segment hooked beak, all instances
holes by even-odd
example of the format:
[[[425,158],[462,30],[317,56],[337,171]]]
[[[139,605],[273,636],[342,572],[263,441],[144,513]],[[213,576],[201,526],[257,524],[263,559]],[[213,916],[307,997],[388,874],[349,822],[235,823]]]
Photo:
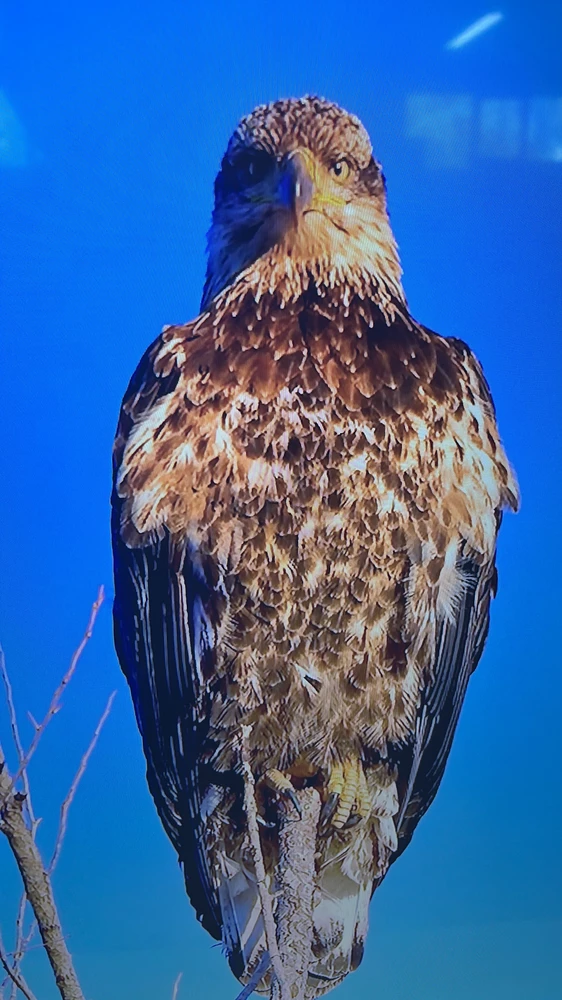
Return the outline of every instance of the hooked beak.
[[[310,206],[315,192],[315,185],[313,179],[314,165],[311,153],[305,149],[297,149],[289,154],[284,163],[278,190],[279,202],[292,213],[297,223],[306,209]]]

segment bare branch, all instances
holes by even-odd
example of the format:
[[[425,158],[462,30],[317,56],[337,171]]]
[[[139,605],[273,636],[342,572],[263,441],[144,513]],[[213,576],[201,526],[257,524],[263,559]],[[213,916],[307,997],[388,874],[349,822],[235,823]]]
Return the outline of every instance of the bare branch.
[[[179,990],[179,986],[184,973],[180,972],[176,978],[175,983],[174,981],[172,996],[172,1000],[177,1000]]]
[[[25,757],[21,740],[13,696],[13,691],[6,664],[4,652],[0,645],[0,671],[4,684],[13,740],[16,749],[19,768],[23,766]],[[24,923],[27,898],[24,891],[20,898],[16,920],[16,939],[11,970],[12,983],[10,993],[10,1000],[15,1000],[17,988],[18,966],[25,951],[26,945],[26,938],[24,938]],[[35,818],[27,769],[24,765],[21,776],[25,798],[25,807],[33,837],[40,822]]]
[[[79,784],[83,776],[89,760],[95,748],[104,725],[109,715],[117,692],[115,690],[110,696],[94,732],[89,745],[82,757],[68,792],[61,806],[58,832],[52,857],[47,870],[49,876],[53,873],[59,858],[67,828],[68,814],[76,793]]]
[[[62,930],[49,877],[45,870],[32,832],[25,821],[22,811],[22,798],[18,793],[12,794],[13,782],[2,755],[0,759],[0,791],[3,797],[4,805],[0,821],[0,829],[6,835],[20,871],[26,894],[34,913],[62,1000],[84,1000]]]
[[[24,935],[24,926],[27,898],[24,891],[20,898],[16,920],[16,940],[13,955],[13,960],[12,969],[16,971],[31,940],[35,926],[35,921],[28,935]],[[16,985],[13,981],[10,993],[10,1000],[15,1000],[16,990]],[[36,823],[32,828],[32,834],[35,835],[36,827]]]
[[[113,702],[117,692],[115,690],[110,696],[94,732],[90,743],[81,760],[66,797],[61,806],[59,826],[54,850],[46,873],[51,876],[59,859],[67,827],[68,814],[80,782],[92,753],[96,745],[103,727],[110,713]],[[17,968],[32,941],[38,923],[33,921],[26,935],[23,934],[23,920],[27,898],[24,892],[21,898],[16,922],[17,932],[16,946],[14,951],[13,968]],[[13,1000],[12,993],[9,1000]]]
[[[87,627],[82,640],[72,656],[70,665],[53,695],[47,712],[42,722],[36,725],[35,731],[32,741],[8,787],[4,788],[0,803],[0,809],[3,809],[10,794],[17,782],[23,775],[47,726],[60,707],[60,700],[75,671],[85,647],[91,637],[97,616],[104,599],[104,587],[100,586],[97,597],[92,606]]]
[[[28,1000],[37,1000],[21,973],[17,968],[11,966],[0,934],[0,962],[13,984],[23,995]]]
[[[244,780],[244,800],[250,841],[253,853],[257,884],[260,899],[267,946],[274,975],[277,982],[282,1000],[292,1000],[286,988],[284,970],[278,946],[269,885],[266,875],[257,817],[257,809],[255,795],[255,782],[250,762],[248,741],[251,730],[251,726],[241,726],[241,757]]]
[[[13,984],[11,996],[16,986],[27,998],[34,999],[25,983],[18,966],[32,938],[35,928],[35,921],[25,937],[23,933],[26,899],[30,902],[55,978],[62,1000],[83,1000],[83,996],[63,934],[52,890],[50,876],[59,858],[67,826],[68,814],[79,784],[111,708],[115,693],[109,699],[88,747],[83,756],[61,809],[59,828],[50,865],[46,871],[34,839],[38,823],[33,814],[27,767],[48,724],[59,708],[62,696],[75,671],[85,647],[91,636],[98,612],[104,598],[104,590],[101,586],[91,610],[86,631],[71,660],[70,665],[53,695],[47,713],[39,725],[32,719],[35,732],[27,752],[23,751],[16,716],[11,685],[3,656],[0,656],[0,667],[5,687],[13,737],[18,757],[18,770],[11,776],[0,747],[0,830],[6,835],[19,868],[24,886],[24,894],[20,901],[17,920],[17,939],[12,965],[7,955],[0,956],[3,965]],[[14,790],[20,777],[23,784],[23,794]],[[28,823],[22,810],[25,801]]]
[[[6,700],[8,708],[13,740],[16,749],[18,760],[18,765],[21,770],[21,775],[23,787],[26,798],[26,808],[32,827],[35,823],[35,819],[32,806],[29,782],[25,762],[25,757],[23,747],[21,741],[13,697],[13,692],[11,682],[7,670],[4,652],[0,645],[0,670],[6,693]]]
[[[81,759],[79,766],[67,794],[61,806],[58,832],[52,857],[47,869],[47,875],[52,876],[59,859],[67,829],[68,814],[76,793],[79,784],[83,776],[92,753],[97,743],[103,727],[110,713],[113,702],[117,692],[115,690],[110,696],[94,732],[89,745]],[[32,941],[38,922],[33,921],[27,933],[23,935],[23,921],[27,899],[26,894],[23,892],[20,902],[16,921],[17,937],[13,958],[13,969],[17,968]],[[9,1000],[13,1000],[12,993]]]
[[[268,969],[271,963],[270,957],[268,951],[264,951],[249,981],[234,1000],[246,1000],[255,990]]]

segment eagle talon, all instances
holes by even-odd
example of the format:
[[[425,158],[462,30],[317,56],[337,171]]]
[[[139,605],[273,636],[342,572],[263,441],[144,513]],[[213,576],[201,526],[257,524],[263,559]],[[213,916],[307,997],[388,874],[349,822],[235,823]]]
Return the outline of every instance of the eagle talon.
[[[259,825],[260,825],[267,829],[272,829],[277,825],[273,822],[268,821],[258,814],[257,814],[256,818]]]
[[[328,827],[333,816],[337,808],[339,797],[338,793],[332,792],[324,804],[321,811],[319,823],[319,828],[321,832]]]
[[[320,833],[325,836],[329,827],[335,831],[344,831],[353,828],[365,817],[370,815],[371,807],[369,791],[361,762],[356,756],[341,762],[335,762],[331,771],[327,787],[328,795],[321,814],[320,827]]]
[[[302,809],[300,803],[296,794],[295,790],[291,788],[291,790],[287,790],[285,794],[287,798],[289,798],[298,814],[298,819],[302,819]],[[296,822],[299,820],[289,820],[291,822]]]
[[[292,803],[298,815],[299,821],[302,817],[302,810],[295,790],[289,778],[283,772],[276,768],[272,768],[265,772],[263,779],[268,786],[284,799],[289,799]],[[298,820],[290,820],[289,821],[295,822]]]
[[[347,830],[353,828],[364,818],[357,812],[351,814],[340,829],[343,830]]]

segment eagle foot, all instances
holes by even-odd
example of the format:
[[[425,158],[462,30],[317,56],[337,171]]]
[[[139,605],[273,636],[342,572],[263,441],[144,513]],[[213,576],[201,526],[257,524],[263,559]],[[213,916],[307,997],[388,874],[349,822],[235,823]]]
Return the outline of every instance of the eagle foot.
[[[291,801],[298,814],[299,819],[302,818],[302,810],[294,787],[289,777],[277,768],[271,768],[266,771],[263,777],[264,783],[282,797]]]
[[[329,832],[330,828],[339,831],[349,829],[371,814],[371,800],[363,767],[360,760],[356,757],[351,757],[342,762],[335,762],[332,768],[326,789],[327,795],[320,817],[320,832],[325,835]]]

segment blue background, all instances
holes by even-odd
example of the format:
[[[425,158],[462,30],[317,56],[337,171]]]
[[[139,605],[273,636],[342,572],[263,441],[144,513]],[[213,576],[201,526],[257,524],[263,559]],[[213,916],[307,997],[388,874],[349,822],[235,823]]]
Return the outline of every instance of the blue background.
[[[446,50],[446,42],[489,10],[471,2],[299,3],[239,5],[129,2],[36,3],[23,0],[0,13],[1,416],[2,442],[0,627],[26,741],[32,736],[25,712],[41,717],[84,627],[99,582],[111,589],[108,513],[111,443],[121,397],[139,357],[164,323],[183,322],[197,314],[204,273],[204,243],[211,211],[213,179],[229,134],[240,116],[261,101],[314,91],[335,100],[363,118],[387,174],[392,221],[401,249],[408,299],[415,316],[438,332],[466,339],[481,359],[494,393],[504,440],[522,484],[523,511],[504,520],[499,549],[500,586],[485,656],[471,684],[449,766],[437,800],[373,902],[370,936],[363,966],[339,989],[338,998],[391,996],[397,1000],[551,1000],[562,997],[561,959],[560,646],[560,412],[562,271],[560,245],[562,149],[561,7],[545,2],[505,3],[502,22],[461,49]],[[180,997],[234,998],[237,990],[224,958],[196,922],[183,890],[181,875],[144,784],[144,765],[130,703],[113,651],[109,599],[71,688],[31,767],[41,847],[47,855],[56,829],[58,808],[111,689],[119,689],[114,709],[76,799],[55,886],[65,929],[88,1000],[166,1000],[178,971],[185,971]],[[19,889],[15,866],[2,842],[0,917],[9,944]],[[39,948],[26,961],[29,979],[42,1000],[57,996]],[[9,737],[6,713],[0,705],[2,743]]]

